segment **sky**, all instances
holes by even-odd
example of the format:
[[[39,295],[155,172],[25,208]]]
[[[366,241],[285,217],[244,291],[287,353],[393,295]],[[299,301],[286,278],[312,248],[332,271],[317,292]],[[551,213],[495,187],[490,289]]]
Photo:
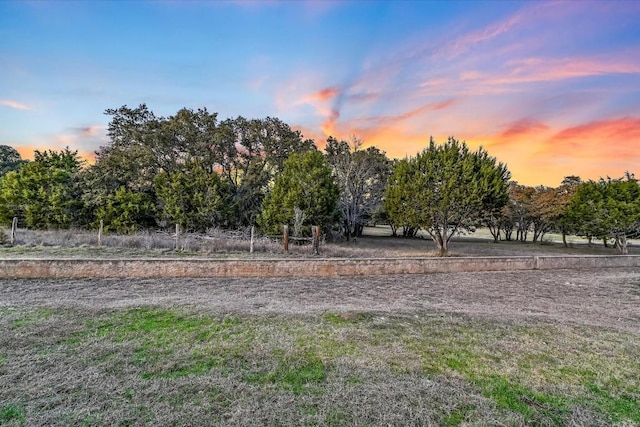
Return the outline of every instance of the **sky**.
[[[241,116],[248,118],[277,117],[323,147],[328,135],[347,140],[354,136],[385,151],[391,157],[413,156],[427,146],[430,137],[441,143],[451,135],[475,149],[480,146],[508,166],[514,180],[526,185],[559,185],[564,176],[577,175],[586,180],[621,176],[627,171],[640,175],[640,1],[444,1],[131,1],[4,1],[0,1],[0,144],[13,146],[27,159],[37,150],[72,148],[90,161],[98,147],[108,144],[106,109],[145,104],[157,115],[169,117],[184,107],[217,112],[219,119]]]

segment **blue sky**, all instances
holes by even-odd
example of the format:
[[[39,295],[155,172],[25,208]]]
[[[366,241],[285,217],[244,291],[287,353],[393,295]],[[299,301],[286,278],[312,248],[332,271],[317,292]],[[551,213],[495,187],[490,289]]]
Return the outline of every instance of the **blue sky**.
[[[523,183],[557,185],[565,175],[581,175],[584,179],[622,175],[626,170],[640,172],[640,81],[640,1],[506,2],[411,2],[331,2],[327,1],[249,2],[38,1],[34,2],[2,1],[0,9],[0,143],[14,146],[27,158],[36,149],[61,149],[68,145],[86,157],[106,142],[107,108],[145,103],[158,115],[171,115],[183,107],[205,107],[223,117],[278,117],[322,145],[329,135],[345,138],[355,135],[395,156],[413,155],[425,146],[431,134],[439,141],[452,134],[473,147],[481,145],[508,165],[515,179]]]

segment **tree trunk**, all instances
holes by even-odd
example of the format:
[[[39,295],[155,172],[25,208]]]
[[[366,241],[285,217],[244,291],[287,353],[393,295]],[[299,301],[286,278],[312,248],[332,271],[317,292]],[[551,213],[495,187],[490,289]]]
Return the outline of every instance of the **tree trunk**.
[[[512,237],[513,227],[504,227],[505,239],[507,241],[511,241],[512,239]]]
[[[616,240],[618,244],[618,251],[619,249],[621,255],[627,255],[628,253],[628,247],[626,235],[621,235],[623,236],[618,236]]]
[[[16,239],[16,231],[18,222],[18,218],[13,216],[12,225],[10,240],[12,247],[15,243]]]
[[[438,249],[438,256],[442,257],[447,255],[448,249],[448,241],[442,234],[439,230],[434,231],[429,231],[429,233],[432,238]]]
[[[500,238],[501,229],[500,225],[495,226],[491,225],[488,225],[489,230],[494,240],[494,243],[498,243],[498,242]]]

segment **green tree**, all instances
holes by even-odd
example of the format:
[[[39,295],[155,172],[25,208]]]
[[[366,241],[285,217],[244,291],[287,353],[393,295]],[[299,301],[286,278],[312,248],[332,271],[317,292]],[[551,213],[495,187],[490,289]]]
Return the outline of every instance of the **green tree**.
[[[432,138],[428,147],[414,158],[404,160],[398,163],[387,187],[387,209],[395,222],[425,229],[433,239],[441,255],[447,254],[450,240],[453,235],[464,230],[469,230],[481,223],[483,212],[503,207],[508,202],[508,185],[510,174],[504,164],[499,163],[482,148],[472,153],[465,143],[450,137],[446,143],[438,146]],[[398,201],[399,206],[389,206],[394,201]]]
[[[635,178],[630,173],[623,178],[584,182],[578,186],[575,194],[568,208],[568,217],[573,223],[577,234],[590,239],[594,237],[604,239],[611,238],[615,239],[616,245],[621,254],[628,254],[627,239],[640,235],[640,186]]]
[[[302,153],[293,153],[283,164],[283,172],[276,177],[272,192],[265,198],[262,212],[258,220],[259,225],[267,232],[278,233],[282,224],[293,225],[296,215],[296,211],[305,218],[303,226],[318,225],[327,230],[338,220],[337,204],[339,195],[339,188],[333,177],[331,168],[323,156],[318,150]]]
[[[206,172],[219,175],[229,193],[228,208],[224,210],[225,217],[219,221],[230,227],[239,227],[254,223],[260,211],[264,197],[269,190],[274,176],[282,170],[283,161],[293,152],[301,152],[314,148],[312,140],[303,140],[300,132],[294,131],[286,124],[275,118],[255,119],[249,120],[242,117],[218,122],[216,113],[210,113],[205,109],[182,109],[172,116],[166,117],[157,116],[143,104],[136,108],[122,107],[105,111],[111,118],[107,133],[111,142],[96,152],[96,162],[86,173],[86,186],[89,190],[85,196],[87,204],[94,211],[104,204],[107,198],[122,186],[135,193],[144,193],[159,214],[166,211],[157,203],[165,203],[158,200],[154,183],[157,175],[181,173],[185,164],[197,161]],[[160,222],[163,218],[158,217],[155,221]]]
[[[344,236],[347,238],[360,236],[365,222],[373,216],[381,207],[388,177],[391,171],[391,161],[386,157],[385,153],[374,147],[362,149],[362,141],[353,136],[351,143],[330,137],[325,148],[327,160],[332,167],[334,175],[340,188],[339,207],[343,232]]]
[[[0,145],[0,177],[8,173],[8,172],[17,170],[21,166],[28,162],[22,159],[19,153],[13,147],[6,145]]]
[[[390,224],[394,237],[398,228],[403,228],[403,237],[414,237],[419,230],[420,226],[420,221],[418,217],[418,210],[414,208],[415,204],[414,195],[412,192],[413,183],[412,181],[415,171],[414,159],[404,159],[397,162],[390,177],[389,176],[384,199],[384,208],[385,216]]]
[[[104,221],[104,230],[125,234],[134,232],[151,224],[153,220],[151,216],[152,204],[145,193],[131,191],[125,187],[121,187],[114,192],[106,195],[104,202],[97,209],[95,213],[96,220],[95,227],[100,220]]]
[[[276,118],[254,119],[249,120],[242,117],[223,121],[218,127],[212,150],[215,154],[216,168],[221,173],[221,177],[228,185],[230,196],[229,202],[231,207],[228,223],[233,227],[240,227],[254,224],[261,210],[264,198],[273,182],[274,177],[282,171],[286,160],[292,153],[302,153],[316,149],[312,140],[304,139],[299,131],[294,131],[285,123]]]
[[[184,230],[204,232],[211,227],[225,225],[221,222],[227,217],[228,201],[228,190],[216,172],[210,173],[197,161],[185,163],[182,171],[167,173],[162,173],[156,176],[154,183],[159,201],[158,205],[162,212],[161,217],[174,224],[179,224]]]
[[[81,221],[82,203],[80,198],[81,190],[78,178],[83,163],[79,158],[77,151],[71,151],[67,148],[61,151],[34,151],[34,161],[26,164],[16,171],[12,171],[3,176],[0,182],[0,220],[6,224],[10,223],[12,217],[17,216],[27,227],[39,229],[52,228],[66,228],[72,225],[76,225]]]

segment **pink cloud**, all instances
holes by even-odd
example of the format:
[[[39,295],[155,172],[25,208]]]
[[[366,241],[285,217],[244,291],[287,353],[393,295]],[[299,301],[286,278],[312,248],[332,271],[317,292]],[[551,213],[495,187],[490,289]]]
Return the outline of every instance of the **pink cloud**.
[[[457,99],[447,99],[439,102],[428,103],[416,108],[407,111],[398,115],[383,115],[364,118],[356,118],[351,120],[350,123],[368,124],[376,128],[392,126],[397,123],[403,121],[419,116],[427,112],[443,110],[450,107],[456,103]],[[349,128],[349,122],[344,125]]]
[[[30,110],[30,108],[26,105],[15,101],[4,99],[0,99],[0,105],[4,105],[14,109],[21,110]]]
[[[546,132],[550,127],[541,122],[526,118],[510,123],[507,127],[499,136],[502,138],[506,139],[525,136],[534,133]]]
[[[614,58],[595,59],[587,58],[564,58],[560,59],[548,58],[527,58],[522,60],[514,61],[510,64],[514,66],[510,74],[502,77],[488,79],[486,83],[495,84],[512,84],[561,80],[582,77],[612,74],[640,74],[640,64]]]
[[[465,53],[475,47],[477,44],[490,41],[508,32],[514,27],[521,23],[523,19],[522,14],[516,14],[502,21],[487,26],[479,30],[465,34],[445,44],[443,48],[437,51],[436,56],[455,57]]]

